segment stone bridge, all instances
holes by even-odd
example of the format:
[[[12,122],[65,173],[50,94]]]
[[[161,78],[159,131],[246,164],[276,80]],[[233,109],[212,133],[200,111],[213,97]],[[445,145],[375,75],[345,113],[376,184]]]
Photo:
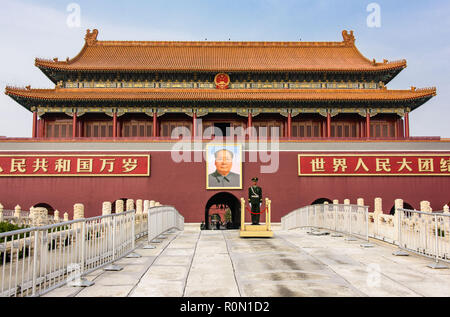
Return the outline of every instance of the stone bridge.
[[[350,241],[329,235],[309,235],[305,229],[282,231],[280,225],[273,225],[275,237],[271,239],[239,239],[239,231],[199,231],[200,225],[186,224],[184,231],[168,235],[166,239],[151,250],[142,248],[148,243],[145,239],[138,240],[136,251],[142,258],[123,258],[116,263],[125,268],[118,272],[107,272],[100,269],[88,275],[87,279],[96,282],[92,287],[80,288],[64,286],[44,295],[50,297],[189,297],[270,297],[380,297],[421,297],[450,296],[450,270],[434,270],[426,266],[433,260],[412,254],[408,257],[396,257],[391,254],[398,248],[388,243],[370,239],[374,248],[361,248],[361,241]]]

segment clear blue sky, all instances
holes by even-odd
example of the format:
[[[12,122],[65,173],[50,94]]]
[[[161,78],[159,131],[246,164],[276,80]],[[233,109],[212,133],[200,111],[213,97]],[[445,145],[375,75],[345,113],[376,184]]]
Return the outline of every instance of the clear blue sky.
[[[367,58],[395,60],[406,58],[409,67],[388,85],[389,89],[408,89],[412,86],[421,87],[437,86],[438,96],[411,114],[411,135],[450,137],[450,131],[447,127],[450,116],[448,102],[450,98],[450,2],[442,0],[430,1],[417,1],[311,0],[230,0],[226,1],[206,0],[177,0],[115,1],[97,0],[93,1],[29,0],[0,0],[0,34],[3,44],[0,53],[0,86],[13,85],[49,88],[53,85],[34,65],[34,57],[58,58],[74,57],[82,48],[86,28],[99,28],[101,40],[193,40],[280,41],[341,41],[341,30],[354,30],[358,47]],[[31,114],[3,94],[0,97],[0,136],[31,136]],[[381,28],[370,28],[367,24],[367,6],[375,1],[381,8]],[[76,3],[80,9],[80,27],[69,27],[66,21],[71,12],[66,11],[69,3]]]

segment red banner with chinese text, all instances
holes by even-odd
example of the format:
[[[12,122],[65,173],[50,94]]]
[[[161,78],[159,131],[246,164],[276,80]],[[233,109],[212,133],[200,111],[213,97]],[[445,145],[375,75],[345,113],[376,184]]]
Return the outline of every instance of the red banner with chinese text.
[[[46,155],[0,155],[0,177],[23,176],[21,177],[64,176],[68,177],[72,176],[77,177],[81,176],[85,177],[126,176],[150,176],[150,155],[93,155],[64,154]]]
[[[306,155],[300,154],[298,157],[298,170],[299,176],[450,176],[450,154],[347,154],[329,154],[325,155],[321,154],[310,154]]]

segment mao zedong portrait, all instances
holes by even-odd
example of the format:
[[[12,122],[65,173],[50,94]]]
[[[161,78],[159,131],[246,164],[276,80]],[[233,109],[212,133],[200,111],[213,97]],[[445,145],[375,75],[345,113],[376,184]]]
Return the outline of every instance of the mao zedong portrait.
[[[233,166],[234,152],[224,149],[218,151],[214,153],[216,171],[213,173],[208,175],[208,188],[241,188],[241,178],[240,174],[235,173],[231,171]]]

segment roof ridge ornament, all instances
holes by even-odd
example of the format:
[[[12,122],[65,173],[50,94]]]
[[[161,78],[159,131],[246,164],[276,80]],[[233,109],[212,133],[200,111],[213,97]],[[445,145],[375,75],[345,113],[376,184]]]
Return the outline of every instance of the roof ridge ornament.
[[[95,29],[91,32],[90,28],[89,30],[88,28],[86,34],[85,39],[86,43],[88,46],[92,46],[96,44],[97,42],[98,31],[99,30]]]
[[[343,30],[342,33],[344,41],[344,42],[346,45],[347,46],[354,46],[355,42],[354,32],[352,29],[349,33],[347,30]]]

